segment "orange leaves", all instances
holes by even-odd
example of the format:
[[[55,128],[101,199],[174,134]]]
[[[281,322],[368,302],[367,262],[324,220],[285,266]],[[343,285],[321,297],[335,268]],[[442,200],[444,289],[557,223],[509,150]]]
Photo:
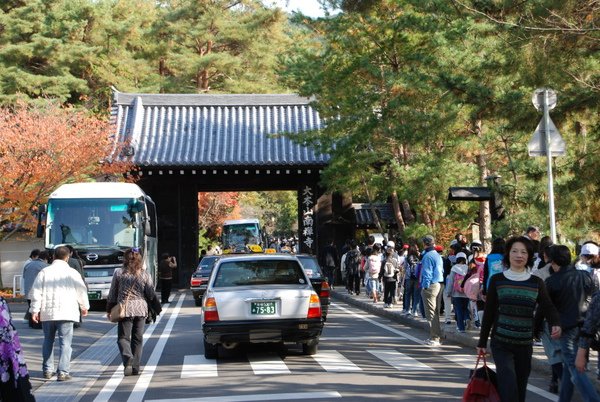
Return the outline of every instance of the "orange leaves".
[[[107,119],[102,119],[89,115],[85,111],[62,107],[56,104],[49,103],[41,106],[32,106],[21,104],[11,107],[0,108],[0,167],[3,173],[0,177],[0,220],[24,225],[31,228],[33,216],[30,212],[37,204],[43,203],[49,194],[59,185],[67,181],[78,181],[105,174],[123,174],[133,167],[127,163],[107,163],[108,157],[121,149],[113,143],[112,130]]]

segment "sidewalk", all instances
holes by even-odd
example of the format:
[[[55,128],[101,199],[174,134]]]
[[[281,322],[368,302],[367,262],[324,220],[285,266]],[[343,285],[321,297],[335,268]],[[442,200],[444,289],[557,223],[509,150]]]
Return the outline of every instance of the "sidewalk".
[[[427,331],[428,327],[426,320],[410,315],[402,315],[402,311],[401,304],[392,305],[392,308],[383,308],[384,302],[373,303],[365,294],[364,288],[360,295],[349,295],[345,289],[341,287],[337,287],[337,289],[331,291],[332,298],[340,300],[376,315],[380,316],[405,325],[417,328],[421,328]],[[442,348],[445,342],[457,343],[473,349],[473,354],[476,354],[475,349],[479,339],[479,329],[475,328],[464,333],[457,332],[456,327],[456,321],[452,320],[452,324],[445,325],[443,315],[440,321],[443,333],[442,342]],[[533,346],[532,369],[538,372],[542,371],[550,376],[551,369],[546,357],[542,346]],[[592,364],[591,366],[595,368],[596,357],[594,353],[590,360]]]

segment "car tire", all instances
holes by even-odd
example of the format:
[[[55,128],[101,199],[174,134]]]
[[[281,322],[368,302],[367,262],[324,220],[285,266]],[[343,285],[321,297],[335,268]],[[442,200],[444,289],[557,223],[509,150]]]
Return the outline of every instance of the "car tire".
[[[201,306],[202,304],[202,300],[201,298],[197,298],[196,300],[195,298],[195,306]]]
[[[317,354],[318,350],[318,342],[319,341],[316,340],[312,341],[307,342],[309,343],[304,343],[302,344],[302,348],[303,354],[308,355],[313,355]]]
[[[211,344],[204,340],[204,355],[206,359],[217,359],[218,357],[218,344]]]

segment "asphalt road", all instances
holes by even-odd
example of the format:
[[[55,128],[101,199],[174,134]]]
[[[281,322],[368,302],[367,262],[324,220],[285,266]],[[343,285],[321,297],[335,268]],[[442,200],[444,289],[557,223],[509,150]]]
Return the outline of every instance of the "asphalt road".
[[[202,335],[200,324],[200,307],[195,307],[191,293],[183,291],[172,295],[172,301],[156,324],[146,326],[142,373],[138,376],[123,377],[116,341],[116,325],[106,322],[103,311],[92,311],[81,328],[75,330],[71,371],[74,380],[68,382],[44,381],[41,377],[41,330],[30,329],[22,319],[26,304],[11,303],[10,308],[22,342],[38,402],[59,401],[124,401],[173,402],[302,400],[323,401],[455,401],[460,399],[467,383],[469,370],[474,364],[474,350],[449,341],[439,348],[432,348],[423,344],[427,335],[423,330],[382,318],[339,300],[334,300],[319,346],[319,354],[305,357],[298,346],[265,345],[241,348],[221,353],[218,360],[205,360],[203,356]],[[546,393],[547,374],[533,372],[531,378],[527,401],[557,400],[556,396]]]

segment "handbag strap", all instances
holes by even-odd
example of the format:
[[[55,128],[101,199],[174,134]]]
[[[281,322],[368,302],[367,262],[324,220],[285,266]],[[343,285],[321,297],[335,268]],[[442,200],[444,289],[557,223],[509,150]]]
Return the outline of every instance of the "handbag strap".
[[[486,359],[485,354],[486,353],[480,352],[478,355],[475,368],[474,367],[473,373],[471,377],[472,378],[475,376],[480,360],[483,360],[483,367],[486,374],[487,380],[490,381],[490,378]]]

